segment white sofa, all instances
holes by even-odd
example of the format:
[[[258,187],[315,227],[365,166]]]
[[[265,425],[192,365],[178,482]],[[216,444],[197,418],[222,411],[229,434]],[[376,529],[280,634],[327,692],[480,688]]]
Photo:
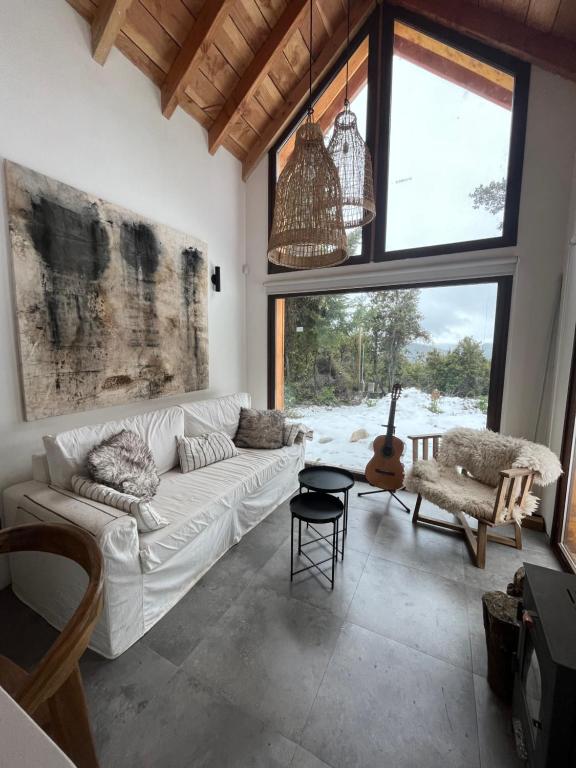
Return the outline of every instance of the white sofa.
[[[216,399],[184,404],[119,421],[79,428],[45,438],[46,455],[33,459],[34,480],[9,487],[4,493],[4,524],[9,526],[40,521],[73,523],[95,535],[105,559],[104,608],[89,646],[108,659],[120,655],[160,620],[225,552],[297,489],[297,473],[304,465],[304,442],[276,450],[239,450],[241,455],[183,475],[177,465],[176,436],[222,430],[233,436],[237,428],[241,406],[250,407],[250,397],[245,393]],[[125,427],[137,432],[148,442],[162,478],[154,504],[170,524],[156,531],[139,534],[133,516],[78,496],[71,491],[70,477],[82,468],[88,449]],[[13,589],[17,596],[57,628],[62,628],[79,602],[87,581],[77,564],[43,553],[20,553],[9,557]]]

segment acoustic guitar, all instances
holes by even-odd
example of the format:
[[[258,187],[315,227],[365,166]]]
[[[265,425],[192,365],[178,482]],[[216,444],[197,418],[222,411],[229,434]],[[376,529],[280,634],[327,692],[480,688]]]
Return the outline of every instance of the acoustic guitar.
[[[394,426],[396,410],[396,404],[400,396],[402,388],[400,384],[395,384],[392,390],[389,416],[386,434],[376,438],[373,445],[374,455],[366,467],[365,473],[367,481],[373,486],[390,491],[395,491],[403,487],[404,480],[404,466],[401,460],[405,446],[404,442],[394,435]]]

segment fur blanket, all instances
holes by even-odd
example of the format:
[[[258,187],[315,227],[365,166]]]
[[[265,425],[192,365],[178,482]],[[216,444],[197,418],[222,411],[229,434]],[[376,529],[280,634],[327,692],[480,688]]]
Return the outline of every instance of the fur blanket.
[[[457,428],[449,431],[442,438],[437,459],[415,463],[405,480],[405,489],[418,494],[447,511],[455,513],[462,511],[478,519],[492,519],[497,489],[501,470],[513,468],[526,468],[535,471],[535,484],[547,485],[555,481],[562,471],[558,458],[545,446],[533,443],[523,439],[503,435],[486,430]],[[524,508],[505,509],[499,522],[519,520],[524,516],[532,514],[538,507],[538,498],[529,494]],[[472,477],[460,474],[459,467],[465,469]]]

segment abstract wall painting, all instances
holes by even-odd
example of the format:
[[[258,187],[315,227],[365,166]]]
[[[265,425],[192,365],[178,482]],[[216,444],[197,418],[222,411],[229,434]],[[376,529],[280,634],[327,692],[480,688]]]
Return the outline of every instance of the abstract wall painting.
[[[6,181],[25,413],[26,420],[208,388],[208,277],[207,244],[11,162],[6,162]]]

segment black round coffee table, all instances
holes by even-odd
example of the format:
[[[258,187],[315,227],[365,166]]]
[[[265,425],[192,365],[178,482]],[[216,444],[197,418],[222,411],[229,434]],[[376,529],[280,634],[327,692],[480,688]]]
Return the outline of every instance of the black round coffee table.
[[[325,466],[310,466],[300,471],[298,477],[301,494],[303,487],[309,491],[334,494],[339,493],[343,493],[344,509],[343,534],[346,534],[347,530],[348,508],[348,495],[355,482],[354,477],[350,472],[344,469],[340,468]]]
[[[291,582],[296,574],[315,568],[329,581],[332,589],[334,588],[334,570],[338,555],[339,522],[344,513],[344,505],[341,500],[327,493],[310,491],[293,497],[290,502],[290,508],[292,516],[291,523]],[[308,555],[303,548],[321,540],[331,545],[331,556],[315,563]],[[332,524],[332,535],[325,536],[321,535],[317,538],[303,543],[301,534],[302,522],[309,524],[316,533],[320,534],[314,525]],[[294,519],[298,519],[298,556],[302,555],[310,562],[309,566],[294,571]],[[331,577],[319,567],[331,560]],[[344,541],[342,541],[341,557],[344,558]]]

